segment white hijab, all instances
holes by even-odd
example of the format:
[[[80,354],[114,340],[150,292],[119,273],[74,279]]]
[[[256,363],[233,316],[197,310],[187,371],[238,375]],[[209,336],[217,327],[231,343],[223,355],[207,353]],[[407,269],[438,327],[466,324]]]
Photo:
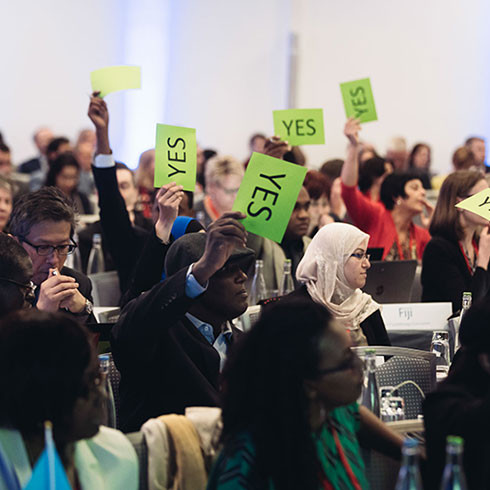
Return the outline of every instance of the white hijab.
[[[344,265],[357,248],[365,248],[370,236],[350,224],[340,223],[331,223],[321,228],[313,238],[297,268],[296,277],[298,281],[306,285],[310,297],[316,302],[323,305],[348,329],[358,329],[360,324],[364,320],[380,307],[369,294],[362,292],[359,288],[353,289],[348,283],[344,273]]]

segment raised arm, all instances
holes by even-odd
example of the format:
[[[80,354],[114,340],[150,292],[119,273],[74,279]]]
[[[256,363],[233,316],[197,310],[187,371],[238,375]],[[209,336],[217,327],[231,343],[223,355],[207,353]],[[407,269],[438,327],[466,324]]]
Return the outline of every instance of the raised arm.
[[[97,140],[95,158],[93,168],[94,179],[98,193],[101,224],[104,234],[105,243],[114,261],[119,277],[122,292],[126,289],[128,280],[141,250],[143,241],[134,230],[123,198],[119,190],[115,164],[110,146],[108,133],[109,119],[109,113],[105,101],[97,96],[97,91],[91,96],[88,115],[95,127]]]
[[[346,123],[344,129],[344,135],[349,139],[349,144],[347,152],[347,156],[343,165],[342,168],[340,177],[343,184],[350,187],[357,186],[359,175],[358,162],[359,140],[358,132],[362,129],[358,120],[353,118],[349,118]]]
[[[125,292],[121,301],[121,306],[125,306],[129,301],[137,297],[143,292],[148,290],[160,282],[164,268],[166,254],[172,241],[171,233],[172,227],[178,215],[179,205],[183,197],[182,186],[173,183],[163,186],[158,192],[156,198],[156,208],[158,213],[153,232],[149,234],[144,247],[140,255],[136,266],[129,282],[128,290]]]
[[[246,240],[246,233],[244,227],[238,220],[246,217],[241,213],[234,212],[225,214],[210,225],[207,232],[205,248],[202,257],[192,265],[192,275],[187,267],[179,271],[126,305],[121,316],[112,333],[115,342],[132,350],[137,345],[150,345],[162,335],[165,329],[169,328],[184,316],[198,297],[192,296],[187,287],[191,275],[201,285],[203,293],[207,287],[207,282],[218,270],[222,268],[235,248],[245,246]]]

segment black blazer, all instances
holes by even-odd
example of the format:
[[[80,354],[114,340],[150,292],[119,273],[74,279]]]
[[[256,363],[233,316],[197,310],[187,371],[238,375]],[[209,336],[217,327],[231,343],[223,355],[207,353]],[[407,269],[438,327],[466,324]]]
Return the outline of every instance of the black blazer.
[[[472,292],[473,301],[489,295],[490,283],[490,273],[478,266],[472,276],[469,271],[463,254],[460,249],[459,244],[439,236],[434,236],[426,246],[423,257],[421,278],[422,286],[422,302],[452,302],[453,313],[461,308],[462,292]]]
[[[131,274],[142,251],[147,237],[147,232],[139,228],[133,227],[128,214],[124,200],[119,191],[116,174],[116,167],[98,168],[92,167],[95,182],[99,197],[100,222],[104,238],[104,244],[111,256],[119,277],[122,292],[126,291]]]
[[[116,365],[121,374],[120,391],[120,419],[121,429],[126,432],[137,431],[147,419],[169,413],[184,413],[187,406],[219,406],[219,376],[220,358],[217,351],[184,315],[198,298],[192,299],[185,296],[186,267],[166,280],[127,304],[119,320],[113,328],[111,341],[113,354]],[[242,333],[234,327],[232,338]]]
[[[363,321],[359,324],[366,338],[368,345],[391,346],[391,343],[388,336],[380,310],[378,309]],[[300,298],[308,299],[313,301],[310,296],[305,285],[302,286],[291,293],[282,299],[287,301],[291,299]]]

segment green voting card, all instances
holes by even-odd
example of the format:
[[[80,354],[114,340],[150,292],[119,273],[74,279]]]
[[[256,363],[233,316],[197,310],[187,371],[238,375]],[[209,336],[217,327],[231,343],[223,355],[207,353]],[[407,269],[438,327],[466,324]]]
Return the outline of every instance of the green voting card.
[[[490,188],[487,188],[468,198],[455,205],[456,207],[470,211],[482,217],[487,220],[490,220]]]
[[[156,134],[155,157],[155,165],[154,186],[158,188],[171,182],[175,182],[183,186],[184,190],[194,192],[195,188],[196,176],[197,147],[196,140],[196,130],[192,128],[179,127],[161,124],[157,124]]]
[[[347,117],[353,117],[360,120],[361,123],[378,120],[373,95],[369,78],[358,80],[340,84],[344,104]]]
[[[307,169],[297,165],[259,153],[253,153],[233,206],[233,211],[240,211],[248,216],[242,221],[247,231],[281,243],[305,177]]]
[[[325,144],[323,114],[323,109],[290,109],[288,110],[279,110],[273,111],[274,129],[274,134],[293,146],[316,144]]]
[[[137,66],[112,66],[96,70],[90,73],[91,84],[93,93],[94,92],[100,91],[100,97],[104,97],[108,94],[113,92],[130,89],[137,89],[141,88],[141,68]]]

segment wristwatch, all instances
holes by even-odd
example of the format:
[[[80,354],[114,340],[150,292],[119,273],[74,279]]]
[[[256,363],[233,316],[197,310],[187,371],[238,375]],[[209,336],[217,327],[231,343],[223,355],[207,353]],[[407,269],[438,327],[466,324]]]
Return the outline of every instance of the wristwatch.
[[[93,306],[92,302],[88,299],[86,297],[84,308],[79,312],[75,314],[78,315],[88,315],[92,314],[93,310]]]

